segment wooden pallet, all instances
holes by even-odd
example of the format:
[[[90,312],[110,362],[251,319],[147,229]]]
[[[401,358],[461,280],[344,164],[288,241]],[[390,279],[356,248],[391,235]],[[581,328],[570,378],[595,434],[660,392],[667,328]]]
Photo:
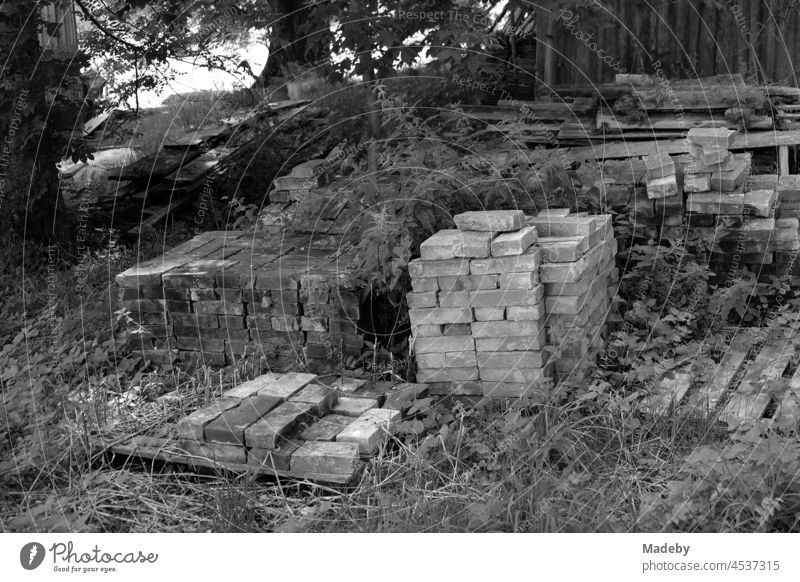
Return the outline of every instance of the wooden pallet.
[[[427,384],[368,382],[353,378],[327,377],[290,372],[286,374],[269,373],[230,389],[204,406],[172,424],[162,424],[150,434],[138,434],[111,442],[97,442],[100,449],[110,455],[185,465],[195,470],[200,468],[338,484],[350,483],[360,474],[367,460],[378,452],[398,421],[413,402],[427,392]]]
[[[773,330],[768,333],[764,328],[738,328],[718,363],[699,352],[683,366],[666,373],[653,390],[640,404],[642,412],[655,416],[672,415],[685,418],[710,418],[719,423],[725,423],[731,430],[742,430],[760,421],[768,421],[786,428],[796,428],[800,421],[800,373],[789,374],[791,364],[800,351],[799,340],[783,330]]]

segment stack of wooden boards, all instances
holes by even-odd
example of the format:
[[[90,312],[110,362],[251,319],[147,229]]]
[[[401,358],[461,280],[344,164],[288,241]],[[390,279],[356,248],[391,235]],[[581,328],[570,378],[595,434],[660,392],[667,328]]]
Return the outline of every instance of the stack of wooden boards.
[[[610,304],[609,287],[613,277],[616,248],[610,216],[568,216],[567,210],[553,210],[531,218],[518,211],[472,211],[453,217],[458,229],[442,230],[421,244],[421,256],[408,265],[414,291],[407,295],[412,332],[412,349],[416,356],[418,380],[430,383],[432,393],[502,397],[546,397],[552,383],[554,366],[564,375],[572,374],[581,362],[589,361],[601,348],[601,329]],[[560,350],[560,357],[553,360],[550,344]]]
[[[262,359],[275,369],[287,369],[299,363],[314,372],[338,370],[348,358],[357,358],[361,353],[364,338],[358,327],[360,312],[360,293],[347,269],[339,266],[327,251],[314,249],[307,237],[266,236],[243,232],[206,232],[154,259],[139,264],[117,275],[120,308],[128,314],[130,336],[145,359],[157,363],[206,364],[220,366],[245,358]]]
[[[345,484],[354,478],[363,466],[362,461],[377,454],[415,400],[425,395],[427,388],[424,384],[367,382],[361,379],[321,377],[310,374],[292,372],[284,374],[268,373],[229,389],[206,405],[178,420],[177,424],[160,428],[159,433],[167,436],[136,436],[110,447],[114,453],[188,464],[197,467],[208,467]]]

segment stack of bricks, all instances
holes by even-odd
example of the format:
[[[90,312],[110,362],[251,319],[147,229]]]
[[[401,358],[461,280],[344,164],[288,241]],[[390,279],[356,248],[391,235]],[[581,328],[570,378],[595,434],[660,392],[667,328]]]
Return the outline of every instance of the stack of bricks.
[[[606,320],[617,291],[618,271],[614,266],[617,247],[610,215],[570,215],[566,208],[539,212],[539,216],[527,219],[528,224],[534,226],[539,234],[537,245],[541,251],[542,264],[539,270],[539,276],[544,288],[546,314],[547,340],[556,350],[554,360],[555,369],[560,378],[567,377],[577,378],[581,364],[592,362],[603,347]]]
[[[545,348],[544,319],[544,290],[539,281],[540,250],[532,245],[537,241],[536,228],[525,224],[523,211],[477,211],[455,216],[456,229],[440,231],[421,244],[421,257],[409,263],[413,291],[407,295],[412,331],[412,346],[418,365],[417,380],[431,384],[431,393],[495,397],[534,396],[545,392],[552,376],[548,352]]]
[[[230,389],[206,406],[179,420],[176,427],[177,440],[169,446],[173,453],[224,465],[234,468],[245,465],[257,472],[330,482],[347,482],[356,474],[363,458],[373,455],[383,446],[404,411],[403,393],[410,391],[413,398],[425,391],[425,386],[410,384],[394,386],[387,397],[384,391],[369,389],[363,380],[341,378],[331,384],[314,375],[293,372],[281,375],[269,373]]]
[[[673,226],[682,224],[684,211],[682,190],[679,184],[675,164],[668,153],[660,153],[646,156],[644,160],[646,171],[647,198],[653,201],[654,209],[653,217],[657,223],[666,226]]]
[[[309,249],[307,238],[272,237],[262,238],[252,233],[209,232],[200,235],[156,259],[138,265],[118,275],[120,307],[128,312],[132,320],[130,336],[142,357],[158,364],[202,364],[218,366],[234,363],[244,358],[262,360],[275,369],[289,369],[299,364],[314,372],[333,372],[361,354],[363,337],[358,328],[360,294],[347,272],[340,272],[328,253]]]
[[[273,188],[269,195],[270,203],[298,201],[302,199],[309,190],[325,185],[330,179],[329,164],[323,159],[314,159],[294,167],[289,175],[278,177],[273,180]]]
[[[615,246],[610,216],[568,216],[568,210],[558,210],[527,218],[521,211],[485,211],[464,213],[455,217],[456,229],[441,231],[421,244],[421,257],[408,264],[414,291],[407,295],[419,381],[430,383],[432,393],[497,397],[546,397],[553,380],[553,343],[562,351],[554,366],[563,373],[571,373],[576,365],[596,355],[603,343],[599,333],[610,303],[610,285],[613,281]]]

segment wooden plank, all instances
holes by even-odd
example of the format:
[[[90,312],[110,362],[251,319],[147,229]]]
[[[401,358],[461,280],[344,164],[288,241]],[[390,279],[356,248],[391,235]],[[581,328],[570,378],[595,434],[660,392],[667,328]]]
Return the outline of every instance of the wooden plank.
[[[767,341],[753,363],[749,367],[746,375],[719,417],[720,421],[726,422],[731,426],[741,426],[761,419],[772,398],[772,394],[768,382],[779,379],[788,365],[795,352],[795,346],[784,338],[770,337]]]
[[[687,113],[680,117],[672,113],[649,113],[643,121],[632,120],[626,116],[615,114],[608,108],[598,109],[596,120],[596,129],[614,130],[619,131],[635,129],[674,130],[685,130],[693,128],[718,127],[726,127],[728,123],[723,115],[715,115],[707,113]]]
[[[694,372],[688,363],[687,367],[682,370],[673,370],[668,372],[665,376],[658,384],[653,392],[642,400],[640,404],[640,410],[646,414],[659,415],[664,415],[679,405],[690,387],[695,376]]]
[[[684,140],[653,140],[645,142],[636,143],[622,142],[612,142],[596,145],[574,148],[567,151],[567,155],[578,161],[588,160],[639,157],[659,153],[679,154],[689,152],[689,144]],[[783,145],[800,145],[800,130],[774,131],[740,133],[736,135],[731,149],[735,150],[779,147]]]
[[[174,187],[189,186],[198,182],[207,174],[212,170],[225,158],[233,151],[224,147],[208,151],[194,160],[182,166],[165,177],[164,180],[172,183]]]
[[[715,410],[726,391],[731,381],[736,375],[746,358],[753,339],[747,335],[739,333],[732,341],[721,360],[711,372],[710,380],[690,395],[683,409],[689,414],[699,416]]]
[[[204,128],[189,132],[164,144],[164,149],[176,149],[197,148],[209,142],[215,141],[229,133],[232,128],[225,126]]]
[[[270,476],[299,479],[310,479],[315,481],[342,484],[348,483],[359,471],[363,465],[356,465],[351,472],[339,472],[333,473],[319,472],[311,474],[289,470],[283,470],[275,469],[267,463],[258,466],[253,463],[227,462],[220,459],[218,454],[213,454],[210,448],[204,452],[200,449],[190,452],[185,450],[186,447],[167,438],[141,437],[135,437],[124,442],[109,447],[109,452],[127,457],[135,456],[144,459],[176,463],[189,466],[195,469],[200,468],[229,471],[241,474],[253,473]]]
[[[779,169],[779,176],[789,175],[789,155],[788,146],[784,145],[778,147]]]

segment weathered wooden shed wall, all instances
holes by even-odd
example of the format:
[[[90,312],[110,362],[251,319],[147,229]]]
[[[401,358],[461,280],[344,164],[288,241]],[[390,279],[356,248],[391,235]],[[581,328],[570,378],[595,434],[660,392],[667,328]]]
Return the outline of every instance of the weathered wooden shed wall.
[[[612,81],[616,72],[655,74],[658,62],[668,78],[689,78],[739,72],[752,80],[797,85],[797,63],[800,52],[800,4],[792,0],[603,0],[571,11],[539,9],[535,23],[537,75],[539,82],[551,85],[598,83]]]

